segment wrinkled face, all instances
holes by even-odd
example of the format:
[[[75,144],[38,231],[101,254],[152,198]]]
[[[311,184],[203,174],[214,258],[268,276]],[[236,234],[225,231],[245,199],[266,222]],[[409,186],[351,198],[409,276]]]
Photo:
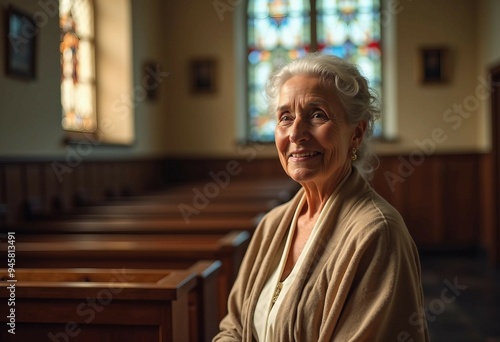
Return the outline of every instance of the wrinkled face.
[[[275,131],[275,140],[281,163],[285,171],[291,178],[300,183],[311,182],[327,182],[342,178],[349,171],[351,164],[351,151],[353,147],[358,147],[364,130],[360,125],[352,124],[347,122],[345,113],[333,90],[321,85],[318,78],[309,76],[294,76],[283,84],[279,95],[277,113],[277,125]]]

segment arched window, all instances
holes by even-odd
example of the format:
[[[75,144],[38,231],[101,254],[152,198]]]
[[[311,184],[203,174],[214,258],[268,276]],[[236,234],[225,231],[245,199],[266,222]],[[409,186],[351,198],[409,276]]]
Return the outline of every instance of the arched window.
[[[95,57],[94,24],[94,12],[92,0],[59,0],[60,33],[61,92],[62,114],[62,125],[65,130],[83,132],[93,132],[97,129],[96,106]]]
[[[364,75],[368,78],[370,84],[380,95],[381,83],[381,55],[380,0],[249,0],[247,10],[248,88],[247,95],[247,132],[249,141],[269,142],[274,140],[275,119],[270,115],[263,94],[265,81],[268,75],[276,68],[311,51],[319,51],[326,54],[332,54],[352,61],[359,65]],[[380,123],[378,123],[375,134],[380,134]]]

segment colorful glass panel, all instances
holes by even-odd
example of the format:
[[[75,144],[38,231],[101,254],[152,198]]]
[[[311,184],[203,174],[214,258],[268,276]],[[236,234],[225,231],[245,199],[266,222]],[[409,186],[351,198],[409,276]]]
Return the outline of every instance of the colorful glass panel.
[[[379,0],[319,0],[317,7],[317,37],[318,49],[324,53],[336,55],[349,60],[360,66],[365,76],[369,79],[371,86],[376,87],[380,87],[381,77],[380,19],[380,7]]]
[[[303,55],[310,50],[311,40],[315,42],[318,50],[323,53],[336,55],[349,60],[359,65],[363,73],[367,78],[372,88],[380,95],[381,91],[381,53],[380,0],[316,0],[316,37],[310,37],[311,29],[310,10],[309,1],[274,1],[256,0],[249,1],[248,10],[248,97],[249,141],[273,141],[275,122],[268,109],[262,94],[267,75],[278,66]],[[376,122],[375,135],[380,134],[381,122]]]
[[[317,38],[318,50],[323,53],[335,55],[351,61],[358,65],[371,86],[380,97],[381,93],[381,76],[382,72],[381,53],[380,1],[381,0],[317,0]],[[381,125],[380,119],[375,125],[375,135],[380,135]]]
[[[248,103],[249,139],[253,141],[274,141],[274,134],[275,120],[269,112],[263,93],[266,79],[270,73],[278,67],[305,54],[310,48],[311,43],[310,30],[310,8],[308,0],[258,0],[249,2],[247,15],[248,21],[247,33],[248,37]]]
[[[93,8],[91,0],[60,0],[59,5],[60,31],[61,94],[62,114],[62,125],[64,129],[74,131],[91,132],[95,130],[97,126],[95,98],[95,91],[94,26]]]

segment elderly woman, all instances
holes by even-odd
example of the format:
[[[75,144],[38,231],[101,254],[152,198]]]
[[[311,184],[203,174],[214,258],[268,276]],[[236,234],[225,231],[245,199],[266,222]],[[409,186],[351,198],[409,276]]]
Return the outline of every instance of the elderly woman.
[[[275,139],[280,161],[286,173],[303,187],[292,200],[270,211],[261,221],[255,232],[228,300],[228,315],[220,322],[220,331],[212,341],[270,341],[274,342],[363,341],[429,341],[424,313],[419,260],[416,248],[399,213],[370,187],[366,179],[373,170],[368,163],[371,155],[368,140],[379,112],[366,80],[354,65],[336,57],[317,54],[310,54],[276,71],[268,82],[267,93],[277,120]]]

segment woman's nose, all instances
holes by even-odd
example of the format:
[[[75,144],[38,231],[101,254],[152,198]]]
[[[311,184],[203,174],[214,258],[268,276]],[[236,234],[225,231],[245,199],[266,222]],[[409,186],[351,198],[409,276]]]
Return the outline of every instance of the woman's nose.
[[[291,142],[297,143],[308,140],[310,135],[309,128],[309,127],[306,121],[299,118],[295,118],[294,122],[290,128],[290,133],[289,137]]]

